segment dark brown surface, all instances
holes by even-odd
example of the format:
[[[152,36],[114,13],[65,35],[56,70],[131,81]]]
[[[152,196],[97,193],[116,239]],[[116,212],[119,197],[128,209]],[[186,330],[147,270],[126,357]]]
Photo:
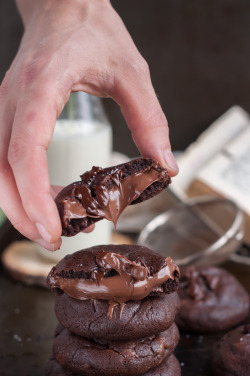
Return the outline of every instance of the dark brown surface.
[[[44,369],[47,361],[51,355],[53,334],[57,323],[54,313],[54,296],[45,289],[28,287],[14,281],[6,276],[1,268],[0,275],[0,326],[1,330],[0,341],[0,376],[40,376],[44,375]]]
[[[54,333],[57,323],[54,313],[54,298],[52,294],[45,290],[38,288],[27,287],[10,279],[1,268],[0,275],[0,324],[1,328],[0,343],[0,376],[43,376],[46,363],[51,356],[52,352],[52,345]],[[182,366],[182,376],[211,376],[211,351],[213,344],[225,333],[221,333],[210,335],[191,335],[187,332],[185,335],[181,335],[181,339],[175,353]],[[229,262],[223,265],[223,266],[237,277],[250,293],[250,282],[249,284],[250,267]],[[8,230],[4,233],[0,231],[0,252],[2,249],[2,244],[7,244],[20,236],[11,226],[7,225]]]
[[[249,90],[250,84],[249,68],[250,64],[250,2],[246,0],[147,0],[128,0],[124,1],[112,0],[113,4],[125,23],[140,51],[149,63],[153,83],[157,94],[169,121],[172,145],[174,150],[182,150],[186,147],[213,121],[232,105],[238,104],[250,112]],[[16,52],[22,31],[21,21],[15,8],[14,0],[0,0],[0,78],[1,80]],[[129,131],[121,114],[119,107],[110,99],[105,99],[104,103],[114,129],[114,143],[115,149],[127,153],[132,156],[138,155],[138,151],[132,141]]]

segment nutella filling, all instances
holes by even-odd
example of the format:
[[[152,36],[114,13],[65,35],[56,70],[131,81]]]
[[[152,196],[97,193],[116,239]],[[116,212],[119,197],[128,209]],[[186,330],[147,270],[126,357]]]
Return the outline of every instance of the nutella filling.
[[[146,267],[129,260],[124,256],[111,252],[103,254],[101,251],[96,257],[96,261],[101,270],[96,271],[92,276],[93,280],[88,279],[70,278],[63,278],[59,276],[50,276],[50,287],[54,288],[58,288],[62,290],[71,297],[79,300],[96,299],[100,299],[109,301],[109,316],[112,317],[113,309],[117,304],[121,304],[121,309],[128,300],[141,300],[143,299],[169,279],[174,279],[174,273],[176,266],[170,257],[166,258],[166,266],[161,269],[153,275],[150,275]],[[117,274],[110,276],[104,276],[104,270],[107,271],[115,270]]]
[[[73,198],[69,200],[65,200],[65,212],[64,217],[70,220],[74,218],[74,219],[79,218],[83,218],[87,216],[87,213],[83,206],[82,206],[80,202]]]
[[[121,179],[121,171],[118,169],[111,174],[110,176],[114,184],[110,191],[105,185],[100,184],[95,187],[94,190],[95,197],[93,197],[93,193],[87,184],[75,184],[72,193],[72,197],[64,200],[64,212],[63,221],[65,225],[71,219],[90,217],[97,218],[105,218],[113,222],[115,226],[119,217],[125,208],[132,202],[137,199],[146,188],[155,182],[162,180],[162,173],[152,168],[151,169],[133,174]],[[94,167],[90,177],[94,176],[103,169]]]

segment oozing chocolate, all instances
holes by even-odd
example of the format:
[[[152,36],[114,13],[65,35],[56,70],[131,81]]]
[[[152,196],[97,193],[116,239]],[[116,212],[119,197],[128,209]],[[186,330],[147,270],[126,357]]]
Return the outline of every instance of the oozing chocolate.
[[[151,292],[169,279],[174,279],[173,273],[176,269],[176,266],[169,256],[166,260],[167,265],[153,276],[148,275],[147,269],[144,267],[131,262],[124,256],[118,255],[110,252],[100,259],[104,269],[105,269],[108,264],[108,270],[116,270],[118,274],[108,277],[104,277],[104,272],[97,272],[94,277],[94,281],[85,279],[71,278],[69,279],[61,278],[57,276],[53,277],[51,275],[50,283],[51,287],[59,288],[72,297],[79,300],[92,299],[102,299],[119,303],[124,303],[130,300],[142,300]],[[131,270],[126,270],[127,263],[131,266]],[[111,260],[110,264],[107,260]]]
[[[67,227],[75,224],[73,220],[83,220],[85,227],[98,220],[105,218],[113,222],[115,226],[120,215],[127,206],[137,201],[145,190],[155,183],[158,184],[157,193],[171,182],[166,169],[161,168],[158,163],[150,159],[142,158],[137,160],[121,165],[105,169],[99,167],[95,167],[81,176],[82,181],[71,184],[63,189],[56,198],[56,200],[61,218],[63,230],[63,235],[69,236],[74,235],[73,230],[67,232]],[[130,169],[133,164],[139,164],[140,169]],[[143,200],[147,199],[144,196]]]
[[[145,280],[148,276],[148,270],[143,266],[139,265],[125,257],[124,255],[120,255],[116,253],[112,252],[105,253],[107,252],[99,251],[96,256],[96,262],[103,270],[103,271],[99,271],[95,272],[95,278],[98,284],[99,284],[101,280],[104,276],[104,271],[105,270],[109,271],[114,270],[123,278],[130,283],[132,277],[136,280],[141,281]]]
[[[174,290],[178,287],[179,269],[170,257],[165,258],[152,252],[150,262],[155,257],[161,266],[152,274],[152,266],[142,261],[144,260],[133,261],[124,254],[120,253],[112,252],[115,246],[99,246],[94,253],[96,267],[90,270],[89,277],[84,273],[85,278],[80,277],[79,272],[69,274],[56,271],[56,267],[52,269],[48,277],[48,285],[53,289],[60,289],[71,297],[79,300],[96,299],[106,300],[110,302],[110,308],[109,313],[112,317],[112,312],[115,305],[119,303],[123,304],[130,300],[141,300],[153,293],[157,295],[167,293],[166,289],[163,285],[167,284],[175,286]],[[86,251],[80,251],[82,256],[82,266],[84,263],[84,257],[88,258]],[[149,251],[146,247],[132,246],[135,250],[139,249],[140,253],[142,248]],[[125,246],[121,246],[123,251]],[[111,248],[109,253],[109,247]]]
[[[65,225],[69,219],[76,218],[83,218],[89,216],[95,218],[101,218],[103,217],[113,222],[116,226],[118,218],[123,211],[130,203],[138,198],[145,189],[153,183],[161,178],[161,174],[153,169],[152,170],[128,176],[124,179],[120,179],[121,171],[118,170],[112,174],[112,179],[114,183],[113,188],[110,190],[104,185],[97,186],[94,191],[95,193],[95,198],[93,198],[91,190],[86,184],[76,185],[72,191],[73,198],[64,199],[65,209],[63,218],[63,222]]]

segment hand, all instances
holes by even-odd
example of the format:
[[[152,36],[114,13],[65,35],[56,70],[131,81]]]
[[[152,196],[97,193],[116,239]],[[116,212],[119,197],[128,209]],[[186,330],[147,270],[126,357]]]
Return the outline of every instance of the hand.
[[[58,212],[54,201],[55,191],[50,187],[46,155],[46,151],[52,138],[56,120],[68,99],[71,91],[83,91],[96,96],[111,97],[119,104],[130,129],[134,140],[142,155],[154,158],[169,170],[171,176],[177,175],[178,168],[172,156],[168,133],[168,125],[153,89],[147,64],[139,53],[124,25],[108,0],[34,0],[16,0],[25,25],[25,32],[18,53],[4,79],[0,89],[0,206],[17,229],[25,236],[36,241],[49,250],[56,250],[60,245],[61,226]]]

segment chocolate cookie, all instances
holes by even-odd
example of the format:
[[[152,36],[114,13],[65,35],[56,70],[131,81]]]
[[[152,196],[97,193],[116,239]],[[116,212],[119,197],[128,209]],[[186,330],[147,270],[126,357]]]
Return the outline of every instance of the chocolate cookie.
[[[112,221],[116,224],[119,216],[126,207],[146,200],[154,196],[159,193],[170,184],[171,180],[166,169],[164,169],[154,160],[147,158],[139,158],[124,164],[103,169],[100,167],[94,167],[89,171],[81,175],[81,181],[73,183],[63,189],[58,195],[55,200],[58,208],[62,224],[62,235],[67,236],[72,236],[87,228],[92,224],[104,218]]]
[[[59,363],[58,364],[54,358],[52,358],[48,361],[45,372],[45,376],[85,376],[81,373],[75,374],[70,371],[66,371]]]
[[[94,299],[99,299],[109,301],[109,316],[112,317],[114,307],[119,303],[121,311],[127,301],[132,300],[138,301],[143,299],[148,296],[162,296],[173,292],[178,288],[179,278],[179,269],[170,256],[166,258],[156,253],[145,247],[134,245],[104,245],[92,247],[67,256],[58,263],[51,271],[48,276],[47,281],[49,287],[56,291],[58,295],[65,293],[71,297],[79,300]]]
[[[142,376],[181,376],[181,368],[179,363],[175,356],[173,354],[168,357],[165,358],[159,366],[143,374]]]
[[[78,300],[70,297],[66,294],[56,295],[55,309],[56,315],[60,323],[74,333],[83,337],[90,338],[112,340],[132,340],[156,334],[167,329],[172,324],[179,309],[179,298],[177,292],[160,297],[152,297],[146,298],[141,301],[128,301],[121,311],[118,305],[114,307],[112,319],[111,321],[108,315],[109,303],[103,300]]]
[[[170,356],[165,358],[160,365],[154,368],[140,376],[181,376],[181,369],[178,361],[174,355],[170,355]],[[46,371],[46,376],[86,376],[86,374],[80,373],[73,373],[70,371],[66,371],[61,365],[57,363],[55,359],[51,359],[48,363]]]
[[[181,302],[181,306],[178,314],[176,318],[176,322],[179,328],[190,331],[203,332],[215,332],[229,329],[247,318],[249,310],[249,298],[248,294],[243,287],[233,275],[223,269],[212,267],[210,268],[188,268],[182,275],[180,285],[180,289],[178,292]]]
[[[152,368],[156,367],[167,357],[173,352],[179,341],[179,334],[178,329],[174,323],[169,329],[157,335],[135,341],[119,342],[102,342],[94,340],[88,340],[72,333],[65,328],[61,330],[54,340],[53,349],[53,355],[57,362],[62,365],[65,369],[74,373],[85,373],[89,376],[94,376],[98,375],[107,376],[123,376],[140,375],[147,372]]]
[[[213,350],[212,362],[213,372],[214,375],[223,376],[248,376],[250,373],[250,325],[243,325],[225,334],[222,338],[219,343],[216,344]]]

